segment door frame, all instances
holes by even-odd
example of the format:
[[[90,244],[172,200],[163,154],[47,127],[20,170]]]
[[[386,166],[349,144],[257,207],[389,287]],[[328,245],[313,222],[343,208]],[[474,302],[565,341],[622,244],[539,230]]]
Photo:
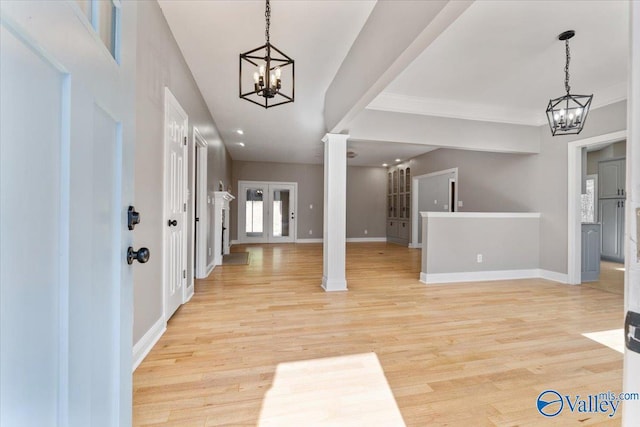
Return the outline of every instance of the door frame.
[[[192,177],[194,185],[193,190],[193,197],[191,198],[192,226],[192,242],[195,242],[195,252],[192,257],[193,262],[190,267],[193,272],[195,278],[206,278],[207,274],[207,242],[206,242],[208,230],[207,205],[207,157],[208,143],[202,136],[198,129],[194,125],[193,130],[192,159]],[[191,244],[189,249],[194,251],[193,244]]]
[[[166,112],[170,103],[184,117],[185,129],[185,135],[188,139],[188,115],[168,87],[164,87],[164,109],[163,132],[163,186],[162,209],[162,243],[163,261],[162,265],[163,305],[163,319],[167,322],[173,313],[167,317],[168,292],[169,286],[167,271],[168,262],[167,231],[166,221],[168,217],[167,207],[168,191],[168,175],[167,161],[169,149],[166,121]],[[188,195],[188,155],[188,140],[186,145],[183,145],[183,154],[185,161],[184,173],[185,195]],[[185,236],[182,247],[184,257],[187,258],[188,250],[188,243],[187,212],[182,212],[182,221],[185,226]],[[184,299],[186,284],[186,279],[182,293],[182,305],[185,301]],[[185,261],[185,268],[188,268]]]
[[[292,241],[287,243],[297,243],[297,227],[298,219],[297,215],[298,211],[297,207],[298,201],[298,182],[264,181],[252,181],[238,180],[238,202],[237,225],[237,242],[241,244],[252,243],[279,243],[277,242],[269,242],[269,233],[265,234],[264,242],[260,239],[253,239],[249,240],[245,237],[242,229],[244,216],[243,211],[243,200],[246,201],[246,195],[241,191],[242,185],[255,186],[274,186],[289,185],[293,186],[294,196],[294,203],[293,210],[295,214],[295,218],[293,224],[292,237]],[[270,226],[264,231],[266,232],[270,232]],[[271,201],[270,193],[268,197]]]
[[[603,147],[615,142],[627,139],[627,130],[614,132],[569,142],[567,146],[568,154],[568,189],[567,193],[568,201],[567,209],[568,217],[568,246],[567,284],[577,285],[581,283],[581,204],[580,197],[582,185],[582,147],[593,148]]]
[[[445,175],[453,173],[456,184],[455,187],[455,204],[458,205],[459,180],[458,177],[458,167],[456,167],[434,172],[417,176],[412,176],[411,197],[411,240],[409,243],[409,248],[421,248],[423,244],[419,243],[418,228],[418,221],[420,220],[419,209],[419,183],[421,179],[431,178],[436,176]],[[451,200],[451,187],[449,182],[448,188],[449,194],[449,200]]]

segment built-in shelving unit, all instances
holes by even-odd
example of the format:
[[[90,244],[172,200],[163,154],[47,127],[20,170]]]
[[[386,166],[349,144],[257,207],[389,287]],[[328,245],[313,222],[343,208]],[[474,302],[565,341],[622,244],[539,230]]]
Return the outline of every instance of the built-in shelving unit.
[[[409,241],[410,232],[411,200],[411,171],[410,167],[402,166],[397,166],[389,169],[388,173],[387,188],[387,240],[391,242],[406,245]]]

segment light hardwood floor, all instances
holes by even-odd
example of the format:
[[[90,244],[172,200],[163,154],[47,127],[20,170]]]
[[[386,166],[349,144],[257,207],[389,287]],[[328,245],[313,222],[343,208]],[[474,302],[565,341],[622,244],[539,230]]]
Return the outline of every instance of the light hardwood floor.
[[[624,264],[606,261],[601,261],[600,266],[600,276],[598,281],[582,283],[585,286],[622,295],[624,294]]]
[[[420,251],[382,243],[354,243],[347,246],[347,268],[348,292],[326,293],[320,288],[322,269],[322,248],[320,244],[233,246],[233,251],[250,251],[250,265],[217,267],[207,280],[197,281],[195,297],[171,318],[167,331],[134,374],[134,426],[178,426],[258,426],[265,396],[273,385],[275,370],[290,362],[375,353],[406,426],[561,425],[620,425],[620,409],[613,419],[604,414],[572,413],[567,409],[555,418],[544,419],[536,410],[536,398],[543,390],[552,389],[574,396],[622,390],[622,354],[584,337],[582,333],[622,328],[623,296],[581,286],[569,286],[543,280],[525,280],[424,286],[418,280]],[[365,421],[365,413],[353,414],[351,425],[377,425]],[[302,427],[321,424],[310,412]],[[339,396],[346,384],[336,383],[334,393]],[[292,405],[288,411],[305,411]],[[344,422],[326,425],[347,426]]]

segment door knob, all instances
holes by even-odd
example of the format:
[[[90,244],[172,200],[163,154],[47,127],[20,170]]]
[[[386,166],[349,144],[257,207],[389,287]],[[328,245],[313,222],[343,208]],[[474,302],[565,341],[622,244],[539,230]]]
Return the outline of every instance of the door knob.
[[[136,227],[134,226],[140,223],[140,216],[139,212],[135,211],[135,210],[134,206],[129,206],[128,211],[128,230],[132,230]]]
[[[150,252],[148,248],[142,247],[138,251],[134,251],[133,247],[129,247],[127,253],[127,262],[130,266],[135,259],[140,263],[144,263],[148,262],[150,256]]]
[[[168,220],[168,226],[177,226],[177,220],[173,219],[175,220]]]

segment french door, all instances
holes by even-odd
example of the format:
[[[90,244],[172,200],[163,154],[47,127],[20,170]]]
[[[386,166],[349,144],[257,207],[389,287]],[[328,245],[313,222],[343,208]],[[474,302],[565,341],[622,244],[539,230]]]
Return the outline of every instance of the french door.
[[[243,243],[278,243],[295,242],[297,233],[296,222],[297,183],[239,181],[238,235],[238,240]]]

